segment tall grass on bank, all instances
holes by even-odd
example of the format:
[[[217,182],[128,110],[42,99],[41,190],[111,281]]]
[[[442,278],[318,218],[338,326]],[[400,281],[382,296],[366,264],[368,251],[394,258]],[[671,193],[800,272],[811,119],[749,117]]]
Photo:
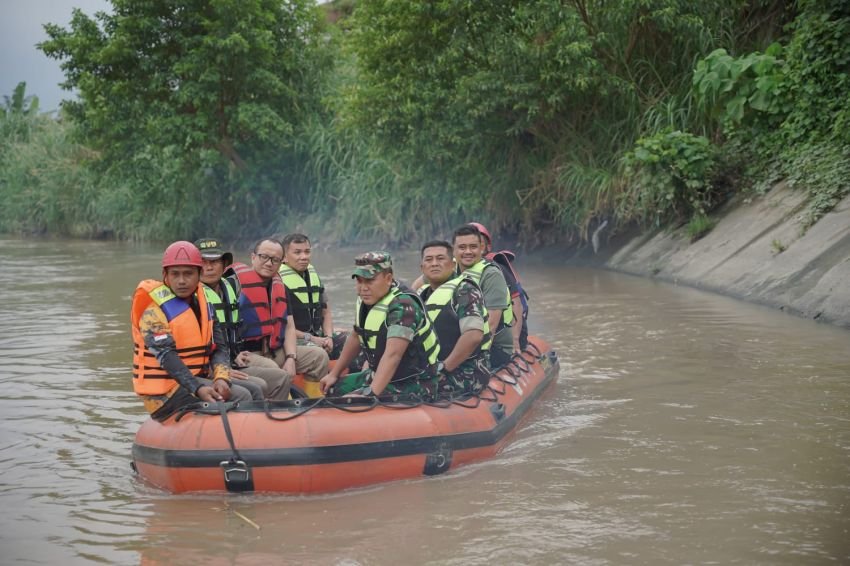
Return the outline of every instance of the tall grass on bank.
[[[96,236],[99,229],[95,216],[97,186],[95,174],[84,166],[85,161],[92,157],[86,149],[73,141],[73,125],[46,115],[32,117],[16,116],[6,118],[4,122],[20,121],[18,132],[25,130],[26,134],[5,140],[0,158],[0,216],[0,231],[36,234],[65,234],[83,237]]]

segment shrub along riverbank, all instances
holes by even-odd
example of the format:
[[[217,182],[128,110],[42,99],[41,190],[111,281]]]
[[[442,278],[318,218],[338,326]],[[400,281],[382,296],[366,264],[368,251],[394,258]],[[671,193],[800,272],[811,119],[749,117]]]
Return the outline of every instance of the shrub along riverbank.
[[[180,11],[165,4],[113,0],[113,11],[89,16],[77,11],[67,29],[48,24],[43,52],[63,62],[68,86],[81,94],[57,116],[40,115],[22,88],[6,99],[0,123],[0,231],[169,240],[210,234],[236,240],[297,228],[341,243],[367,239],[414,245],[469,219],[485,220],[498,235],[515,235],[526,245],[584,240],[605,221],[608,235],[629,226],[686,225],[694,240],[713,227],[711,211],[737,190],[757,195],[780,178],[808,194],[803,231],[850,192],[850,9],[843,1],[714,0],[700,3],[626,0],[603,7],[585,0],[473,3],[335,2],[318,7],[310,0],[283,3],[193,0]]]

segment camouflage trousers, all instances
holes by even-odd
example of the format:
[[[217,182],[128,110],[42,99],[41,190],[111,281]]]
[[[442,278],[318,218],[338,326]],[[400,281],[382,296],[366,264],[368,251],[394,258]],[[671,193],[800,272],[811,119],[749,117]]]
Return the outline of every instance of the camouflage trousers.
[[[421,398],[435,398],[439,393],[441,380],[437,377],[429,377],[424,379],[412,377],[403,380],[389,383],[380,395],[415,395]],[[373,374],[372,370],[368,369],[344,376],[334,387],[333,395],[339,396],[354,392],[365,387],[371,383]]]
[[[474,361],[469,360],[451,372],[443,371],[441,382],[441,392],[459,394],[477,394],[481,392],[489,382],[491,374],[489,364],[485,358]]]

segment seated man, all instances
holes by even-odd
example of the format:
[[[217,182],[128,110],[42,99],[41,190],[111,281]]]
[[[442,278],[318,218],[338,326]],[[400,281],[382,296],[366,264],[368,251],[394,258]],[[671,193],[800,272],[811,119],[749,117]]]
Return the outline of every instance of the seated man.
[[[470,222],[469,225],[477,228],[483,237],[484,247],[484,258],[496,264],[502,271],[509,289],[512,303],[513,320],[522,321],[522,324],[513,324],[512,331],[515,352],[522,352],[528,344],[528,333],[529,297],[522,285],[521,281],[513,263],[515,255],[512,251],[504,250],[494,253],[492,238],[486,227],[476,222]]]
[[[464,225],[455,230],[453,240],[455,258],[461,273],[469,277],[478,284],[482,291],[489,316],[489,326],[493,334],[493,342],[490,351],[490,363],[492,368],[499,368],[509,362],[514,352],[514,342],[511,328],[513,321],[513,314],[509,290],[503,273],[495,264],[483,258],[483,238],[477,228],[470,225]]]
[[[279,269],[279,273],[287,290],[288,304],[295,323],[296,335],[300,344],[320,346],[328,352],[330,359],[334,360],[338,358],[347,336],[346,332],[334,332],[332,314],[325,289],[314,267],[311,263],[312,247],[307,235],[294,233],[283,237],[284,260]]]
[[[283,246],[276,239],[266,238],[255,243],[251,257],[251,265],[236,263],[229,267],[227,279],[237,293],[240,322],[238,337],[241,342],[241,350],[248,353],[238,356],[237,361],[244,360],[250,368],[259,362],[258,358],[270,358],[292,378],[296,372],[304,373],[305,380],[316,382],[328,372],[328,354],[323,348],[297,346],[295,325],[292,316],[288,311],[286,290],[278,273],[278,269],[283,259]]]
[[[448,383],[456,392],[477,393],[489,382],[489,350],[492,338],[487,322],[488,316],[481,291],[477,284],[464,275],[456,276],[452,245],[445,241],[435,240],[422,245],[420,270],[430,283],[420,289],[420,295],[425,303],[426,309],[440,342],[440,360],[444,363],[443,371]]]
[[[179,241],[167,246],[162,261],[162,281],[144,280],[138,286],[134,294],[131,312],[131,326],[134,342],[133,381],[134,391],[142,397],[146,408],[155,420],[164,420],[183,407],[199,401],[250,401],[253,397],[248,390],[230,382],[230,366],[223,328],[217,323],[200,282],[200,274],[203,263],[199,250],[191,242]]]
[[[391,256],[385,252],[368,252],[355,258],[356,267],[351,277],[355,278],[358,297],[354,329],[347,339],[337,364],[320,382],[321,390],[327,394],[332,386],[337,396],[355,392],[362,395],[413,394],[422,397],[434,397],[438,392],[439,375],[438,370],[439,343],[421,300],[417,295],[401,291],[394,281]],[[337,386],[341,373],[363,349],[372,369],[347,375]]]
[[[224,252],[216,238],[201,238],[194,243],[200,249],[203,262],[201,278],[208,301],[214,308],[217,321],[224,328],[231,366],[230,377],[245,388],[260,387],[260,397],[272,400],[288,400],[292,377],[272,360],[258,356],[248,360],[247,352],[240,353],[238,339],[239,314],[237,301],[238,295],[230,283],[222,277],[224,270],[234,262],[231,252]]]

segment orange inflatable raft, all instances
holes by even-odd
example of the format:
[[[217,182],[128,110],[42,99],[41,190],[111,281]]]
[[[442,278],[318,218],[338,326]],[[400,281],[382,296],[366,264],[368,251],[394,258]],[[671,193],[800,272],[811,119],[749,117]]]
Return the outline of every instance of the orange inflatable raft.
[[[556,380],[560,366],[557,357],[545,341],[530,336],[527,351],[496,373],[481,396],[425,403],[403,398],[309,398],[273,403],[253,403],[233,408],[229,404],[201,405],[161,423],[148,419],[137,433],[133,447],[133,467],[149,483],[175,493],[199,491],[245,491],[299,493],[329,492],[373,483],[440,474],[464,464],[492,457],[501,449],[547,387]]]

